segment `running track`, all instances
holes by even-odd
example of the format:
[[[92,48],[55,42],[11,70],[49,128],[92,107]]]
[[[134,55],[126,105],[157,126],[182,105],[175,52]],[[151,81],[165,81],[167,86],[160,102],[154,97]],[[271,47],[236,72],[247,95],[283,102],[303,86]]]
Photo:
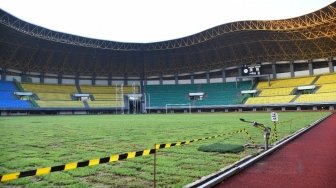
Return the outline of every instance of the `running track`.
[[[336,113],[335,113],[319,124],[288,144],[248,168],[217,185],[217,188],[231,187],[238,188],[260,188],[264,187],[271,188],[336,188]]]

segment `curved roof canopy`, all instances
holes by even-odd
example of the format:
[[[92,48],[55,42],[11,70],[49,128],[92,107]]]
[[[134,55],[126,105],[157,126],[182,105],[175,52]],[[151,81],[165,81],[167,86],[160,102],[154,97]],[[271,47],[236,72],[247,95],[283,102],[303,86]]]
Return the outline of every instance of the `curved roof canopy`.
[[[101,0],[97,1],[87,0],[59,0],[55,1],[47,0],[31,0],[27,1],[17,0],[4,0],[0,2],[0,6],[3,10],[24,21],[55,31],[84,37],[111,41],[145,43],[172,40],[194,34],[222,24],[244,20],[273,20],[286,19],[303,15],[315,11],[328,5],[334,0],[259,0],[236,0],[232,1],[214,0],[207,2],[203,0],[171,0],[167,1],[147,0]]]
[[[3,11],[0,12],[0,30],[1,34],[0,49],[0,67],[21,70],[27,72],[40,72],[77,75],[118,76],[155,76],[163,74],[174,74],[207,71],[248,63],[267,62],[286,60],[294,60],[335,57],[336,53],[336,1],[328,6],[312,13],[291,19],[267,21],[239,21],[221,25],[190,36],[169,41],[150,43],[125,43],[92,39],[53,31],[25,22]]]

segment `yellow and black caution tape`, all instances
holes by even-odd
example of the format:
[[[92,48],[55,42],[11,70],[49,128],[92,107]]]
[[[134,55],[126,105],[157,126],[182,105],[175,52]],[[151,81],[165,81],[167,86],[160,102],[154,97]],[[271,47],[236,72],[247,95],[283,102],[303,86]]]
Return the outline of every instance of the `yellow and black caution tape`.
[[[272,141],[277,141],[278,140],[277,127],[275,122],[274,124],[272,134]]]
[[[239,130],[232,132],[218,135],[206,137],[201,138],[197,139],[189,140],[173,143],[157,144],[155,147],[155,149],[159,149],[168,148],[176,146],[184,145],[199,141],[211,139],[220,137],[227,136],[239,133],[243,133],[244,131],[244,129],[240,129],[242,130]]]
[[[41,168],[33,170],[18,172],[8,174],[0,175],[0,182],[3,182],[17,179],[30,176],[38,176],[48,174],[54,172],[61,171],[65,171],[72,170],[77,168],[97,165],[99,164],[110,163],[137,157],[144,156],[156,153],[160,149],[183,145],[188,144],[195,142],[216,138],[224,136],[229,136],[240,133],[246,133],[249,137],[253,144],[254,142],[252,138],[245,129],[241,129],[233,132],[212,136],[196,139],[173,143],[160,144],[156,144],[154,149],[146,149],[141,151],[129,152],[121,154],[117,154],[106,157],[88,160],[77,162],[69,163],[61,165]]]
[[[253,145],[254,143],[255,145],[255,142],[246,129],[244,127],[243,131],[247,136]]]
[[[105,163],[109,163],[123,160],[137,157],[144,156],[152,154],[156,152],[156,149],[147,149],[145,150],[125,153],[112,155],[108,157],[94,159],[82,161],[80,162],[75,162],[62,165],[41,168],[33,170],[26,171],[13,173],[2,175],[0,175],[0,179],[2,183],[3,182],[13,180],[20,178],[31,176],[38,176],[48,174],[53,172],[62,171],[66,171],[82,167],[92,166]]]

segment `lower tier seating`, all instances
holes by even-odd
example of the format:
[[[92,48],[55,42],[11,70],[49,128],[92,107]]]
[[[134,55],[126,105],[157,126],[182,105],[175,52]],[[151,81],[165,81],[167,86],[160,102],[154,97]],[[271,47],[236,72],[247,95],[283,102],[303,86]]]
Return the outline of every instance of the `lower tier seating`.
[[[36,100],[36,102],[40,107],[45,108],[66,108],[79,107],[84,108],[84,105],[82,101],[50,101]]]
[[[101,108],[116,107],[124,107],[124,102],[121,100],[117,101],[87,101],[88,104],[90,108]]]
[[[245,104],[277,104],[288,103],[296,96],[294,95],[289,95],[287,96],[277,96],[259,97],[254,97],[248,98],[248,99]]]
[[[334,93],[325,93],[309,94],[305,94],[298,97],[295,102],[298,103],[304,103],[321,102],[336,102],[336,93],[332,92]]]
[[[29,101],[21,100],[10,100],[6,99],[8,100],[0,100],[0,108],[31,108],[33,107],[31,103]]]

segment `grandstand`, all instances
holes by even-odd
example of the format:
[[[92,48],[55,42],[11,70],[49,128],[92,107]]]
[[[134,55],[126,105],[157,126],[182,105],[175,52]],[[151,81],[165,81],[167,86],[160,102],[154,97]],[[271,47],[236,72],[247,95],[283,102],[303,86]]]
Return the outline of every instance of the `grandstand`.
[[[336,69],[335,14],[335,2],[323,9],[295,18],[273,21],[241,21],[221,25],[193,35],[174,40],[150,43],[128,43],[91,39],[54,31],[23,21],[0,9],[0,27],[2,39],[0,43],[0,73],[1,77],[0,100],[0,108],[6,112],[30,108],[37,113],[50,108],[62,110],[100,113],[98,109],[102,108],[103,112],[112,113],[123,108],[127,110],[134,108],[140,113],[146,113],[150,110],[157,112],[163,111],[166,104],[190,104],[193,111],[201,109],[205,111],[255,110],[261,105],[269,109],[276,108],[280,109],[293,108],[317,109],[317,106],[328,105],[329,109],[335,109],[335,102],[333,96],[335,92]],[[260,64],[263,75],[273,79],[269,82],[255,75],[251,77],[242,75],[241,68],[247,64]],[[205,93],[199,100],[190,100],[189,93]],[[17,95],[13,92],[23,92]],[[312,87],[309,91],[306,86]]]
[[[18,131],[20,138],[31,138],[26,142],[21,142],[26,150],[33,148],[42,151],[40,157],[45,157],[44,149],[56,148],[57,157],[47,156],[52,161],[44,161],[48,166],[55,158],[59,166],[30,171],[25,167],[43,165],[34,163],[40,158],[28,159],[28,166],[18,163],[23,172],[9,175],[23,177],[32,173],[40,174],[62,168],[66,170],[108,162],[114,162],[156,152],[156,144],[153,149],[141,151],[142,145],[149,149],[155,143],[168,143],[167,147],[196,142],[192,137],[207,141],[212,132],[220,132],[213,124],[225,131],[230,132],[239,127],[239,114],[212,114],[216,112],[274,111],[335,111],[336,105],[336,2],[320,10],[303,16],[283,20],[243,21],[224,24],[193,35],[173,40],[149,43],[127,43],[92,39],[54,31],[26,22],[0,9],[0,110],[0,116],[37,114],[42,115],[84,114],[189,113],[209,112],[202,114],[194,128],[190,129],[183,123],[185,118],[194,119],[195,114],[178,116],[177,127],[171,127],[169,119],[175,115],[134,116],[128,115],[96,116],[103,121],[87,123],[86,119],[95,119],[91,116],[69,117],[56,116],[48,117],[29,117],[28,121],[21,121],[12,130]],[[128,181],[130,172],[138,173],[138,164],[125,162],[120,165],[112,165],[115,171],[104,167],[101,174],[96,175],[97,168],[87,171],[76,171],[69,173],[29,180],[30,186],[50,184],[56,186],[86,186],[79,181],[93,183],[88,186],[125,186],[109,181],[101,184],[95,180],[117,178]],[[292,122],[292,113],[285,113],[288,117],[281,116],[279,124],[288,132],[298,128],[296,122]],[[256,146],[252,138],[262,132],[256,132],[249,135],[247,128],[254,129],[253,125],[236,132],[240,140],[251,142]],[[38,139],[41,145],[31,143],[32,138],[20,129],[28,122],[33,127],[29,133],[48,140],[50,144]],[[53,117],[62,119],[47,126],[52,128],[49,133],[36,134],[35,130],[41,126],[46,127],[44,123]],[[150,187],[152,171],[148,172],[133,180],[143,182],[145,187]],[[168,173],[179,181],[191,169],[186,154],[182,152],[186,160],[184,174]],[[244,118],[257,118],[262,121],[270,120],[268,113],[248,113]],[[60,166],[60,161],[71,159],[79,160],[89,155],[81,149],[91,153],[92,159]],[[108,152],[119,153],[125,152],[126,148],[132,148],[131,152],[98,159],[100,155]],[[70,157],[63,149],[64,144],[78,151]],[[233,133],[228,133],[225,137],[218,135],[212,138],[230,139],[236,142]],[[16,149],[16,142],[14,138],[14,142],[5,142],[10,145],[8,154]],[[23,180],[3,186],[22,186],[27,182]],[[161,162],[171,157],[167,152],[159,155]],[[142,164],[152,164],[149,158],[143,158]],[[257,152],[256,148],[244,152],[244,155]],[[13,168],[9,165],[1,170],[6,173]],[[277,139],[276,127],[272,128],[273,138]],[[198,179],[201,175],[198,170],[192,177]],[[73,178],[78,178],[78,184],[69,183]],[[28,151],[22,153],[24,157],[31,157]],[[250,67],[257,67],[261,70],[253,72]],[[279,140],[285,136],[279,130]],[[128,122],[136,123],[128,128]],[[192,158],[195,162],[199,164],[198,158]],[[4,135],[12,136],[8,130]],[[153,133],[150,140],[147,133]],[[113,144],[105,144],[108,139]],[[171,163],[164,165],[170,169]],[[327,114],[318,112],[308,114]],[[267,131],[265,127],[264,132],[267,139]],[[160,182],[159,187],[167,185]],[[141,143],[141,147],[132,142]],[[157,177],[166,176],[166,172]],[[154,117],[149,124],[149,117]],[[121,145],[115,148],[114,143]],[[136,184],[129,186],[142,187]],[[195,145],[193,151],[198,152]],[[104,177],[108,172],[112,175]],[[205,132],[199,132],[201,127]],[[72,132],[78,138],[71,136]],[[69,123],[69,127],[62,126]],[[127,171],[120,167],[126,167]]]

